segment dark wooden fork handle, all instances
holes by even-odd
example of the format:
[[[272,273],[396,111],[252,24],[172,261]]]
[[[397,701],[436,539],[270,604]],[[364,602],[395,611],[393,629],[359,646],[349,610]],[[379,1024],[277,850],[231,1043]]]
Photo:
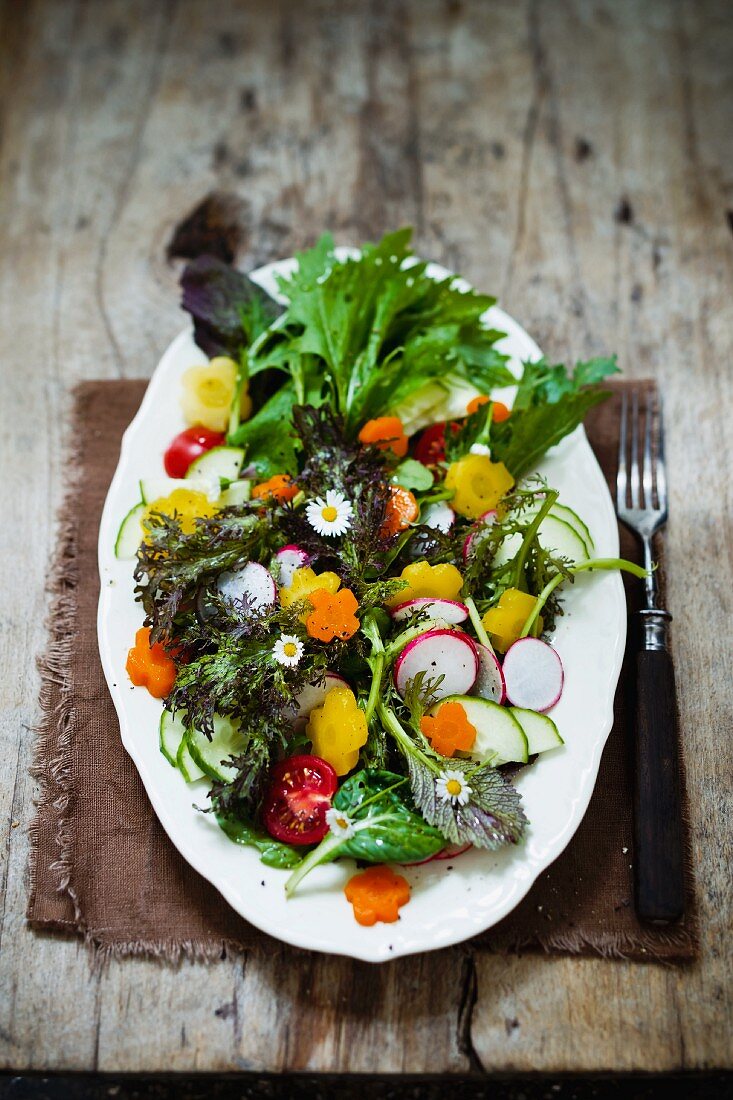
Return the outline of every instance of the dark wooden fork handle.
[[[668,923],[680,918],[684,909],[684,862],[677,733],[677,719],[674,672],[670,656],[666,649],[641,650],[637,657],[637,698],[634,872],[636,911],[640,918],[654,923]]]

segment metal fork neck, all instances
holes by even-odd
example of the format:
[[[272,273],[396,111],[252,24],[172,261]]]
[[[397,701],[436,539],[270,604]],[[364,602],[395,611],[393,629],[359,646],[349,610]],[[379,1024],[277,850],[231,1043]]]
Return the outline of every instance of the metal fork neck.
[[[648,610],[657,608],[658,588],[652,552],[652,545],[650,536],[642,536],[644,559],[644,567],[646,571],[645,583],[646,603]]]
[[[641,648],[645,650],[667,650],[668,646],[667,626],[672,620],[671,614],[663,609],[644,609],[639,612],[643,631]]]

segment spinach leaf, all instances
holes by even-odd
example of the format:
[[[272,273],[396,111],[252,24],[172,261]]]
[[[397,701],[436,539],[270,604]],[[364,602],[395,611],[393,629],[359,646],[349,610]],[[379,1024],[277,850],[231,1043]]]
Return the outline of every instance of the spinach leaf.
[[[377,863],[395,862],[402,863],[420,861],[439,851],[446,844],[442,834],[426,822],[414,809],[407,788],[407,779],[391,772],[378,770],[363,770],[346,780],[334,797],[333,807],[342,817],[341,831],[331,832],[299,865],[286,883],[286,894],[291,895],[302,880],[314,867],[341,857],[347,857]]]
[[[292,846],[275,840],[267,834],[258,830],[248,822],[221,814],[216,814],[216,819],[220,827],[231,840],[241,845],[255,847],[260,853],[260,860],[265,865],[278,868],[293,868],[302,860],[302,853]]]

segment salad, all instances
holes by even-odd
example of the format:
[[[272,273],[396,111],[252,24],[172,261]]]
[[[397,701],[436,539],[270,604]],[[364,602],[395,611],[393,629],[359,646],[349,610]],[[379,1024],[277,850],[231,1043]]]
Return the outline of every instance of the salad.
[[[165,442],[164,467],[142,480],[140,500],[121,521],[115,549],[118,558],[135,560],[134,576],[144,618],[126,659],[131,683],[162,700],[159,748],[187,783],[208,782],[208,812],[232,841],[256,848],[264,864],[285,869],[288,897],[317,866],[347,856],[363,864],[344,890],[360,924],[396,920],[411,891],[400,867],[478,849],[521,844],[528,822],[513,777],[519,769],[562,747],[562,734],[549,713],[563,691],[563,665],[551,642],[565,587],[582,571],[638,567],[620,559],[596,559],[588,526],[535,471],[542,454],[580,424],[587,410],[606,396],[596,385],[617,369],[613,358],[579,363],[572,372],[544,360],[526,364],[517,384],[496,344],[502,335],[483,321],[494,300],[464,287],[456,277],[434,280],[410,250],[410,230],[400,230],[342,260],[328,237],[297,257],[276,301],[250,279],[209,256],[190,263],[182,275],[183,307],[191,314],[203,364],[188,369],[171,401],[180,402],[187,429]],[[501,400],[516,385],[511,408]]]

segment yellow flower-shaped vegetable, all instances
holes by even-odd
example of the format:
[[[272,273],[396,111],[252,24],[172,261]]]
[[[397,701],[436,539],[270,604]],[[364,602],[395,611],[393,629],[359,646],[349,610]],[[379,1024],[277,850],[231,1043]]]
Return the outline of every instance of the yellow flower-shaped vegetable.
[[[411,600],[425,597],[457,600],[463,584],[463,577],[455,566],[448,564],[440,564],[432,566],[426,561],[419,561],[404,567],[400,578],[408,583],[387,602],[388,606],[394,607]]]
[[[312,592],[323,590],[332,595],[338,591],[341,582],[339,576],[332,572],[325,572],[318,575],[310,567],[294,569],[290,586],[280,589],[280,603],[283,608],[289,608],[294,604],[307,599]],[[312,609],[308,607],[305,612],[300,615],[300,621],[305,622]]]
[[[312,743],[314,754],[330,763],[339,777],[346,774],[358,763],[359,750],[366,742],[368,733],[365,715],[358,705],[352,691],[347,686],[336,686],[329,691],[323,704],[311,712],[306,732]]]
[[[217,510],[217,505],[211,503],[205,493],[182,488],[175,490],[166,497],[161,497],[149,503],[146,508],[140,521],[144,527],[148,518],[152,513],[162,513],[167,516],[176,516],[179,520],[183,532],[190,533],[195,529],[195,519],[214,515]]]
[[[502,461],[493,463],[487,455],[470,454],[451,464],[447,472],[445,482],[446,488],[455,490],[451,505],[456,512],[469,519],[477,519],[485,512],[495,508],[499,501],[514,485],[514,480]]]
[[[518,639],[525,622],[536,605],[536,597],[511,587],[502,594],[496,606],[488,610],[483,617],[482,622],[490,636],[492,644],[498,651],[503,653]],[[537,621],[536,629],[539,634],[543,628],[541,615]]]
[[[236,385],[238,368],[234,360],[227,357],[215,357],[207,365],[193,367],[185,372],[182,379],[183,390],[181,400],[184,417],[189,425],[200,425],[218,432],[225,431],[229,423],[230,411]],[[242,389],[240,404],[241,419],[246,420],[252,412],[252,404],[246,384]]]

